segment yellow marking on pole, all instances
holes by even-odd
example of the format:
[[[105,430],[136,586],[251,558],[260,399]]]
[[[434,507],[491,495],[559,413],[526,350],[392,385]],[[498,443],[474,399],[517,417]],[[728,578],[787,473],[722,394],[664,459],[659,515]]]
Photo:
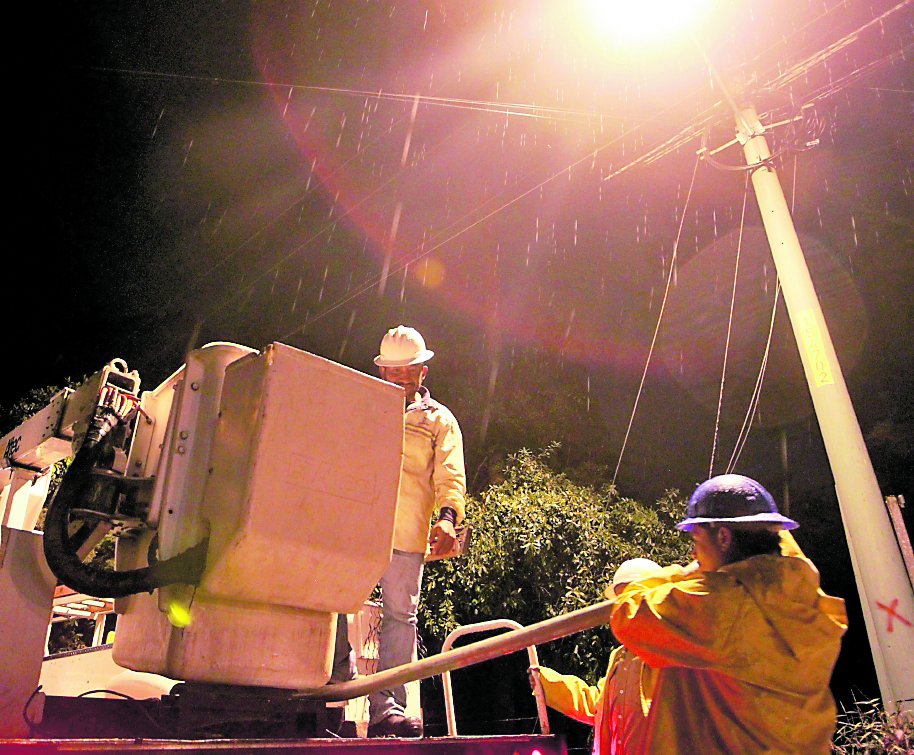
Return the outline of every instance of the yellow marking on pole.
[[[834,383],[830,364],[826,355],[818,324],[813,309],[808,309],[800,312],[801,332],[802,339],[813,375],[816,387]]]

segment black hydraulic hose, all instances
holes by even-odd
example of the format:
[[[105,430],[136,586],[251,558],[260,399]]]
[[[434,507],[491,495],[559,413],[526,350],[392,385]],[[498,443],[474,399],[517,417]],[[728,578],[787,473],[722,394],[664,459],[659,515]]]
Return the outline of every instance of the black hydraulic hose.
[[[45,556],[52,573],[65,585],[83,594],[104,598],[119,598],[176,583],[198,585],[204,569],[208,542],[204,541],[167,560],[156,562],[145,568],[123,571],[113,571],[83,563],[76,554],[77,547],[68,534],[70,511],[77,507],[92,482],[91,474],[97,463],[109,450],[105,441],[111,431],[120,421],[111,410],[100,410],[94,416],[84,441],[67,471],[46,513],[43,542]]]

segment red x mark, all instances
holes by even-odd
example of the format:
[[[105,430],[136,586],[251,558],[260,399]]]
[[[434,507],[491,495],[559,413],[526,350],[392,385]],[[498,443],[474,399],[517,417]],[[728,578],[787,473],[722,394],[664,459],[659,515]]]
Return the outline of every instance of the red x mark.
[[[888,612],[888,618],[887,631],[891,633],[893,630],[893,619],[896,618],[906,626],[911,627],[913,624],[895,611],[899,601],[896,597],[888,607],[877,601],[875,605]]]

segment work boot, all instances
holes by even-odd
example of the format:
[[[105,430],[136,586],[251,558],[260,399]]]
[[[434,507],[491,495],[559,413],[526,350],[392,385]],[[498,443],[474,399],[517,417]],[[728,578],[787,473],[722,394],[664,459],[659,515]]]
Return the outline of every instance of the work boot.
[[[423,734],[422,722],[417,718],[394,713],[368,727],[367,734],[368,738],[392,737],[401,738],[420,738]]]

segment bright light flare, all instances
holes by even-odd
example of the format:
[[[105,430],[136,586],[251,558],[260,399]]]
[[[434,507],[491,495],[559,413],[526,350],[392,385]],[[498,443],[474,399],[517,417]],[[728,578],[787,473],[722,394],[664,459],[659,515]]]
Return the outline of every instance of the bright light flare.
[[[587,15],[594,35],[621,45],[636,45],[681,36],[694,28],[707,4],[707,0],[580,0]]]

